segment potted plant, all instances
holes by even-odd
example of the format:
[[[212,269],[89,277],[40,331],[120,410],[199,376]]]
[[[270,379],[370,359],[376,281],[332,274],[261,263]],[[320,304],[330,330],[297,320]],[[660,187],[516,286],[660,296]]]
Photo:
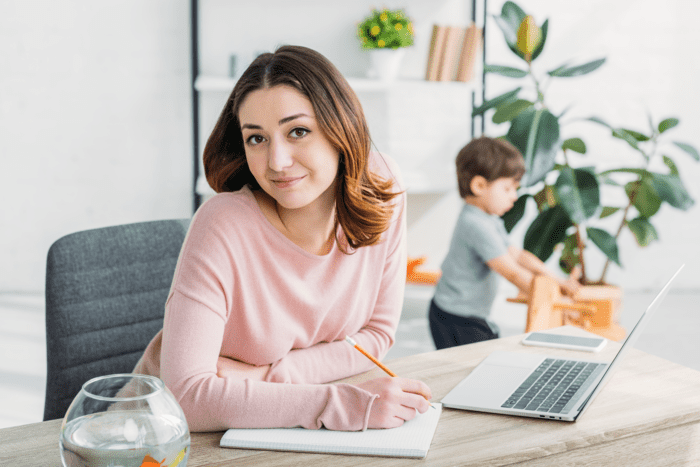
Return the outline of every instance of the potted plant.
[[[486,102],[472,112],[475,117],[493,109],[492,122],[508,124],[509,128],[504,138],[517,147],[524,155],[527,171],[521,183],[521,195],[511,210],[503,217],[509,232],[524,215],[526,204],[533,199],[539,212],[527,228],[523,247],[545,261],[557,250],[561,269],[568,273],[576,266],[580,267],[582,284],[604,284],[610,262],[622,267],[617,242],[622,231],[627,228],[634,236],[639,246],[644,247],[659,238],[651,220],[663,203],[685,211],[694,204],[680,177],[677,166],[668,154],[684,153],[699,161],[700,157],[697,150],[687,143],[669,140],[668,132],[680,122],[676,117],[656,121],[649,116],[649,128],[640,131],[611,125],[596,116],[586,120],[605,127],[612,137],[628,142],[632,155],[627,166],[600,171],[593,165],[575,166],[570,153],[586,154],[587,149],[583,139],[575,137],[561,141],[560,134],[566,110],[557,114],[549,106],[544,93],[550,80],[573,78],[591,73],[605,63],[605,57],[579,65],[565,64],[541,74],[533,70],[533,63],[540,55],[547,39],[548,19],[540,26],[515,3],[508,1],[502,7],[501,16],[493,16],[510,49],[523,63],[521,67],[486,65],[484,71],[527,82]],[[591,277],[591,272],[586,267],[584,252],[591,243],[601,250],[607,259],[600,276]],[[601,194],[613,193],[626,202],[612,206],[602,201]],[[614,220],[617,215],[614,229],[610,232],[601,226]],[[665,171],[651,170],[659,165],[665,167]]]
[[[374,10],[358,27],[357,34],[363,49],[370,51],[371,69],[369,74],[384,80],[392,80],[396,78],[403,55],[406,47],[413,45],[413,38],[414,34],[412,22],[401,9],[395,10]]]

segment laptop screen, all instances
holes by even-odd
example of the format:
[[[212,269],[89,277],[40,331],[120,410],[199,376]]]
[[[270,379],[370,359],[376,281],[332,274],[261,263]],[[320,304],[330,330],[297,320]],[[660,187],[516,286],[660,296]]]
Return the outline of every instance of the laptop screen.
[[[587,406],[588,402],[596,396],[612,373],[612,368],[621,361],[624,355],[633,345],[638,338],[640,333],[646,325],[648,321],[658,308],[660,304],[667,294],[670,288],[671,284],[685,266],[683,263],[674,274],[667,282],[641,316],[624,341],[620,349],[611,362],[600,380],[590,395],[582,404],[579,409],[580,411],[576,417],[580,416]]]

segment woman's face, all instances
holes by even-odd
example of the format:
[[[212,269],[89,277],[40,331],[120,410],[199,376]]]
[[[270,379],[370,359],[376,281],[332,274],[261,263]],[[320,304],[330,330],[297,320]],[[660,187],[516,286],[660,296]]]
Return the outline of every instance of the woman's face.
[[[247,163],[252,174],[262,189],[276,201],[281,208],[294,209],[317,206],[320,210],[334,205],[334,190],[339,161],[339,154],[320,129],[310,100],[294,88],[284,85],[261,89],[251,92],[240,105],[239,116]]]

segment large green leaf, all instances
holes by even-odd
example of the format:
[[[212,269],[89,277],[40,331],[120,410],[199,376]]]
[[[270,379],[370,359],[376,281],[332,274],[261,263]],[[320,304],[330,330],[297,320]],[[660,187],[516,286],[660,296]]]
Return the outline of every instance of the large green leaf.
[[[574,267],[580,264],[580,260],[577,237],[575,231],[565,239],[563,248],[560,257],[559,264],[561,268],[565,273],[569,274]]]
[[[696,161],[700,161],[700,155],[697,150],[692,146],[686,143],[675,141],[672,143],[674,144],[681,149],[693,157]]]
[[[684,186],[681,180],[677,175],[669,174],[665,174],[651,173],[651,183],[659,198],[677,209],[687,210],[694,205],[694,201]]]
[[[511,1],[508,1],[503,4],[500,16],[494,16],[495,21],[503,33],[504,37],[509,48],[517,55],[522,58],[523,56],[516,46],[517,38],[517,32],[520,25],[526,14],[518,5]]]
[[[675,163],[670,157],[664,155],[663,157],[663,161],[666,166],[670,168],[670,172],[672,175],[676,175],[680,174]]]
[[[667,118],[659,123],[658,128],[659,133],[662,133],[669,129],[673,128],[679,124],[679,120],[676,118]]]
[[[588,238],[612,261],[621,266],[619,258],[619,252],[616,240],[614,237],[607,232],[598,228],[588,227],[586,230]]]
[[[622,128],[612,128],[612,136],[616,137],[625,141],[631,146],[635,149],[639,150],[638,141],[634,136],[626,130]]]
[[[532,54],[531,61],[534,61],[541,53],[545,45],[548,29],[548,19],[546,19],[541,27],[541,38],[540,42],[537,47]]]
[[[628,227],[633,234],[639,246],[643,247],[647,246],[654,240],[658,240],[658,235],[656,230],[646,217],[641,216],[631,220],[627,224]]]
[[[535,219],[529,227],[524,238],[524,248],[537,256],[540,260],[545,261],[550,257],[554,250],[555,246],[563,241],[566,237],[566,231],[572,224],[564,209],[560,206],[555,206],[541,212]]]
[[[598,175],[605,176],[612,173],[630,173],[635,174],[640,176],[649,176],[650,172],[645,169],[633,168],[617,168],[615,169],[611,169],[603,171]]]
[[[508,141],[518,148],[525,158],[526,173],[521,181],[522,186],[531,186],[544,179],[547,173],[554,167],[555,157],[559,147],[559,123],[557,118],[546,109],[535,109],[531,107],[517,115],[512,121],[511,126],[507,134]]]
[[[510,121],[526,109],[535,105],[531,102],[523,99],[519,99],[514,101],[502,104],[497,109],[492,118],[493,122],[497,124],[503,123],[507,121]]]
[[[657,193],[653,185],[650,177],[644,177],[640,180],[625,184],[625,190],[629,199],[631,200],[634,206],[642,216],[649,218],[656,214],[661,206],[662,200]]]
[[[508,77],[517,78],[522,78],[527,76],[528,72],[526,70],[522,70],[518,68],[506,66],[496,65],[488,65],[488,64],[484,66],[484,71],[488,73],[492,73]]]
[[[516,224],[520,221],[524,214],[527,200],[531,195],[527,194],[523,194],[516,201],[511,209],[502,216],[502,217],[506,231],[507,231],[509,234]]]
[[[650,140],[650,137],[639,132],[632,130],[624,128],[620,129],[622,130],[633,137],[636,141],[641,142]]]
[[[595,176],[588,171],[566,167],[561,170],[558,178],[555,184],[557,198],[560,204],[566,211],[569,217],[574,224],[581,224],[595,213],[600,205],[600,190]]]
[[[561,66],[555,69],[548,72],[549,75],[555,77],[570,77],[581,76],[590,73],[594,71],[604,64],[606,60],[605,58],[601,58],[581,65],[571,67],[565,66]]]
[[[480,106],[472,111],[472,117],[483,114],[485,112],[490,109],[498,106],[502,104],[517,99],[517,94],[521,91],[521,86],[515,89],[502,94],[496,97],[485,102]]]
[[[618,207],[614,207],[607,206],[603,207],[599,216],[600,220],[614,214],[620,210],[622,208]]]
[[[567,149],[581,154],[585,154],[587,149],[585,144],[583,140],[579,138],[569,138],[562,143],[562,149],[567,151]]]

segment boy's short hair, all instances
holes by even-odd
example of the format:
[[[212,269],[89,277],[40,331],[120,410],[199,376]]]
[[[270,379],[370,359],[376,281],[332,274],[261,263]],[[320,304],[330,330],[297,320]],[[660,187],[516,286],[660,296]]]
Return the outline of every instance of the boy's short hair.
[[[456,159],[456,168],[460,197],[464,197],[473,194],[470,187],[470,183],[475,176],[482,176],[489,182],[504,177],[520,180],[525,171],[524,159],[520,151],[510,143],[504,140],[482,136],[473,140],[460,150]]]

